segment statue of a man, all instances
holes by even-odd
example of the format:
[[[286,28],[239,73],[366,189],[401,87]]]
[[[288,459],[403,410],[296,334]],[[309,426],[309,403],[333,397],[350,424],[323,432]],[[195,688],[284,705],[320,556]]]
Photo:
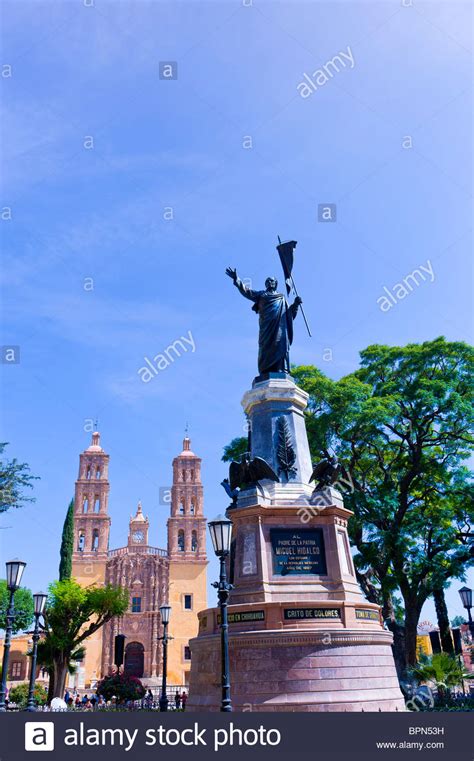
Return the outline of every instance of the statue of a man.
[[[265,282],[265,290],[256,291],[245,286],[239,278],[236,270],[228,266],[226,273],[243,296],[254,302],[253,310],[259,315],[259,342],[258,369],[260,374],[275,372],[290,372],[289,350],[293,340],[293,320],[296,316],[299,305],[303,302],[298,295],[293,304],[289,305],[284,295],[277,292],[278,282],[274,277],[268,277]]]

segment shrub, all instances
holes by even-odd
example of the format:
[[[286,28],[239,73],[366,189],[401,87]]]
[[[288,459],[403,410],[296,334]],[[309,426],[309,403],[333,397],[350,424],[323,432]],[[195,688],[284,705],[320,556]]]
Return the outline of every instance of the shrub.
[[[10,703],[14,703],[21,709],[26,708],[28,700],[29,684],[25,682],[14,686],[9,691],[8,698]],[[36,705],[45,705],[47,698],[47,691],[41,684],[35,684],[34,697]]]
[[[120,673],[114,673],[100,680],[97,686],[97,694],[103,695],[106,700],[110,700],[113,696],[119,701],[134,700],[139,700],[143,698],[145,694],[145,690],[139,678]]]

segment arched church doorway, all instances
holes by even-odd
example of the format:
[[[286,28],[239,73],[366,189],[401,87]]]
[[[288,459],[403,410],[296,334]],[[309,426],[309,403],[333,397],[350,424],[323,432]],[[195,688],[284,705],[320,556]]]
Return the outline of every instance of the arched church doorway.
[[[124,670],[125,674],[139,678],[143,677],[144,669],[144,648],[142,644],[138,642],[131,642],[126,645],[125,653]]]

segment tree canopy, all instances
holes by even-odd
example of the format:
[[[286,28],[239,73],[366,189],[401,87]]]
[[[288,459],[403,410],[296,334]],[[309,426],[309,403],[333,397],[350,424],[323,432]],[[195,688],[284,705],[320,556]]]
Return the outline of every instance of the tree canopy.
[[[18,508],[27,502],[34,502],[35,498],[24,493],[24,489],[33,487],[32,481],[37,480],[38,477],[31,475],[29,465],[25,463],[19,463],[15,458],[11,460],[5,459],[4,450],[8,444],[4,442],[0,444],[0,513],[5,512],[11,508]]]
[[[113,617],[125,613],[129,604],[129,595],[126,589],[110,585],[82,587],[73,579],[59,580],[50,585],[49,596],[44,616],[45,626],[45,635],[42,641],[42,648],[52,666],[51,671],[54,684],[53,696],[62,697],[68,669],[73,658],[83,643],[87,646],[86,640]]]
[[[29,628],[33,621],[34,615],[34,605],[31,590],[21,587],[14,592],[14,607],[13,632],[14,634]],[[0,629],[5,629],[6,625],[6,617],[10,596],[7,586],[6,580],[0,578]]]
[[[471,526],[473,522],[472,489],[468,471],[464,464],[473,449],[473,390],[474,350],[464,343],[437,340],[400,347],[374,345],[361,352],[361,369],[337,381],[331,380],[315,367],[302,365],[293,370],[295,381],[310,394],[307,422],[310,445],[314,456],[335,452],[350,475],[354,489],[346,495],[346,505],[355,512],[349,524],[352,541],[359,551],[354,558],[360,582],[368,598],[383,605],[384,618],[396,629],[393,593],[400,589],[405,608],[404,647],[407,663],[412,666],[416,661],[416,627],[423,604],[436,587],[442,587],[448,578],[455,576],[461,578],[466,567],[472,561]]]
[[[235,437],[229,444],[224,447],[224,452],[222,458],[221,458],[223,462],[239,461],[241,456],[247,451],[248,445],[248,437]]]

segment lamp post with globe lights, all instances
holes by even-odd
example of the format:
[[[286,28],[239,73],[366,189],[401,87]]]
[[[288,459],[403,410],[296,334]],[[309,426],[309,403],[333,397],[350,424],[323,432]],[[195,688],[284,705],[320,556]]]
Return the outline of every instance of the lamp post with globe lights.
[[[37,646],[40,635],[39,630],[40,626],[39,619],[43,614],[47,598],[47,594],[40,592],[33,595],[34,607],[35,625],[32,639],[33,641],[33,647],[31,657],[31,665],[27,711],[33,712],[36,711],[36,706],[34,698],[34,693],[36,674],[37,650]]]
[[[219,515],[208,523],[214,551],[220,562],[220,571],[219,582],[214,582],[213,586],[217,589],[221,616],[221,679],[222,689],[221,712],[232,712],[230,689],[230,675],[227,608],[229,593],[233,586],[227,580],[226,562],[230,553],[232,526],[232,522],[223,515]]]
[[[6,562],[6,574],[7,588],[10,594],[6,617],[6,623],[2,671],[2,676],[0,692],[0,712],[6,712],[6,707],[5,702],[10,652],[14,615],[14,595],[16,591],[20,586],[23,573],[26,566],[26,562],[16,559]]]

